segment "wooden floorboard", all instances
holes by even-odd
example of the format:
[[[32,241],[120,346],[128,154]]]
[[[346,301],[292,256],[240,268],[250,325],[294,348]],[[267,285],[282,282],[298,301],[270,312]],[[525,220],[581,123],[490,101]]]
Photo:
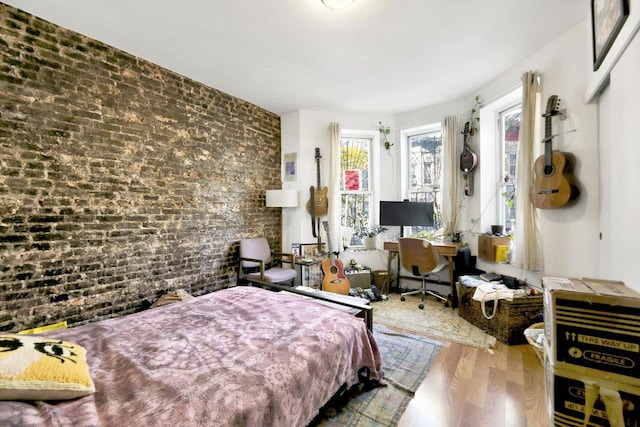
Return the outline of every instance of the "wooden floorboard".
[[[400,421],[398,427],[490,427],[547,427],[549,424],[546,407],[543,369],[531,346],[527,345],[508,346],[499,342],[491,352],[455,343],[444,342],[437,357]]]

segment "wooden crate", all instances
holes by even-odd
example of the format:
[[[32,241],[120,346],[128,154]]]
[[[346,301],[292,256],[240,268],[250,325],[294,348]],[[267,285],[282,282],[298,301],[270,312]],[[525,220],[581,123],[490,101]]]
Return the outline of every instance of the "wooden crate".
[[[476,287],[467,287],[459,283],[458,288],[459,301],[458,314],[466,320],[490,334],[502,342],[508,345],[528,343],[523,331],[533,324],[539,322],[543,311],[543,295],[539,295],[516,298],[512,301],[499,300],[497,312],[492,319],[487,319],[482,312],[481,303],[472,299]],[[494,303],[485,302],[487,313],[492,312]]]

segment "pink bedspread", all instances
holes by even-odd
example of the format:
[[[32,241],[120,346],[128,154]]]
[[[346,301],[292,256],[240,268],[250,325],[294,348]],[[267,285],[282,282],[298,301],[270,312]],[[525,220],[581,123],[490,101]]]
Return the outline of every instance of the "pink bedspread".
[[[89,366],[98,391],[93,395],[66,402],[0,402],[0,425],[96,426],[100,425],[209,426],[304,426],[317,414],[318,410],[343,384],[352,385],[358,381],[357,371],[364,366],[370,369],[372,379],[381,379],[381,357],[373,337],[361,319],[311,301],[250,287],[236,287],[135,314],[47,334],[78,343],[87,348]]]

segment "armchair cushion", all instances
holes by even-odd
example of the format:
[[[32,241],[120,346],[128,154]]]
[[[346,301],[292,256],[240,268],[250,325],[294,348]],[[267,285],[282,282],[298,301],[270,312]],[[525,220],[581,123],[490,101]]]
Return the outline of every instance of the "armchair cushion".
[[[296,269],[275,267],[264,271],[264,277],[265,278],[261,279],[260,272],[256,272],[248,274],[247,277],[248,280],[260,280],[271,283],[281,283],[291,281],[297,276]]]

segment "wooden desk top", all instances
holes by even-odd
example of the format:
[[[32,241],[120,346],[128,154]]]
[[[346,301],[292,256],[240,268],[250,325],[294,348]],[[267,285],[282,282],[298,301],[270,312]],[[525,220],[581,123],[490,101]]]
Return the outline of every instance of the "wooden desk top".
[[[429,241],[436,249],[440,255],[449,256],[455,256],[459,247],[458,243],[447,242],[437,241]],[[394,251],[398,251],[398,241],[385,241],[383,245],[383,250]]]

